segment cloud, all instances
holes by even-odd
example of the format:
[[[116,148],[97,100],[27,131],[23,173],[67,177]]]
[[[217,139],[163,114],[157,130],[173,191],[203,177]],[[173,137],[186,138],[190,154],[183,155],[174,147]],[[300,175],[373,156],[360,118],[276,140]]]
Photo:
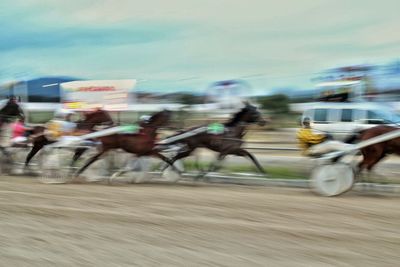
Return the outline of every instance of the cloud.
[[[149,80],[152,87],[175,89],[180,87],[203,88],[214,80],[246,77],[256,88],[271,88],[276,85],[285,86],[309,87],[313,73],[341,64],[371,62],[390,59],[400,54],[399,35],[393,34],[400,22],[397,12],[399,5],[397,1],[339,1],[327,0],[279,1],[253,0],[244,2],[221,0],[187,1],[181,0],[160,1],[151,0],[145,1],[119,0],[93,1],[89,0],[75,1],[27,0],[23,1],[2,1],[0,20],[4,30],[0,36],[0,60],[7,62],[5,75],[9,76],[22,70],[31,70],[37,74],[70,75],[91,78],[139,78]]]

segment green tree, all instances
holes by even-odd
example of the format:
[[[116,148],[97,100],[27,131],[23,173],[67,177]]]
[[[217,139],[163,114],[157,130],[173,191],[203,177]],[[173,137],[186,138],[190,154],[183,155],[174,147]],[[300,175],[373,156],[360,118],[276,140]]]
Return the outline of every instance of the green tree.
[[[289,113],[290,110],[289,105],[289,97],[283,94],[274,94],[276,95],[265,96],[257,98],[257,102],[260,103],[263,109],[270,111],[274,113],[279,114]]]
[[[203,98],[204,97],[195,95],[188,93],[183,93],[178,97],[178,101],[183,104],[187,105],[200,104],[203,102]]]

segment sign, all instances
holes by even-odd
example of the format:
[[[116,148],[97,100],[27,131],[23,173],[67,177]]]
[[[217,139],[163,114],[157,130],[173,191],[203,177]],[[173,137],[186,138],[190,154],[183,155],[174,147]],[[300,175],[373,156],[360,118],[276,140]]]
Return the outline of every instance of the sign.
[[[116,111],[127,110],[129,103],[129,94],[136,84],[136,80],[89,80],[87,81],[77,81],[62,83],[60,85],[62,92],[62,99],[64,108],[78,110],[90,110],[96,108],[102,108],[106,110],[112,110]]]

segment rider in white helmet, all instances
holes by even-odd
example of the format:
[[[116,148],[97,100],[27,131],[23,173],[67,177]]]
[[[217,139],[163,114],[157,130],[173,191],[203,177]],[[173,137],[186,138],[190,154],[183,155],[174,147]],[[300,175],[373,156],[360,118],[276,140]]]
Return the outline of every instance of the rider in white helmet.
[[[76,113],[75,112],[71,110],[63,109],[59,109],[54,113],[54,117],[52,120],[47,123],[46,128],[47,128],[46,135],[48,139],[53,140],[58,140],[60,137],[65,136],[73,135],[74,130],[75,132],[76,125],[75,123],[71,121],[72,116]]]

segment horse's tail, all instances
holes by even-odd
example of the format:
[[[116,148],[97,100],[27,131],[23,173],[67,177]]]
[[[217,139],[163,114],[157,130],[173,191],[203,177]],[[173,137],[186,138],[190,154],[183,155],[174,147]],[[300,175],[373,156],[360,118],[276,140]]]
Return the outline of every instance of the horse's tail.
[[[364,131],[365,133],[366,129],[356,129],[348,138],[344,140],[344,143],[353,144],[361,140],[360,139],[360,138]]]

